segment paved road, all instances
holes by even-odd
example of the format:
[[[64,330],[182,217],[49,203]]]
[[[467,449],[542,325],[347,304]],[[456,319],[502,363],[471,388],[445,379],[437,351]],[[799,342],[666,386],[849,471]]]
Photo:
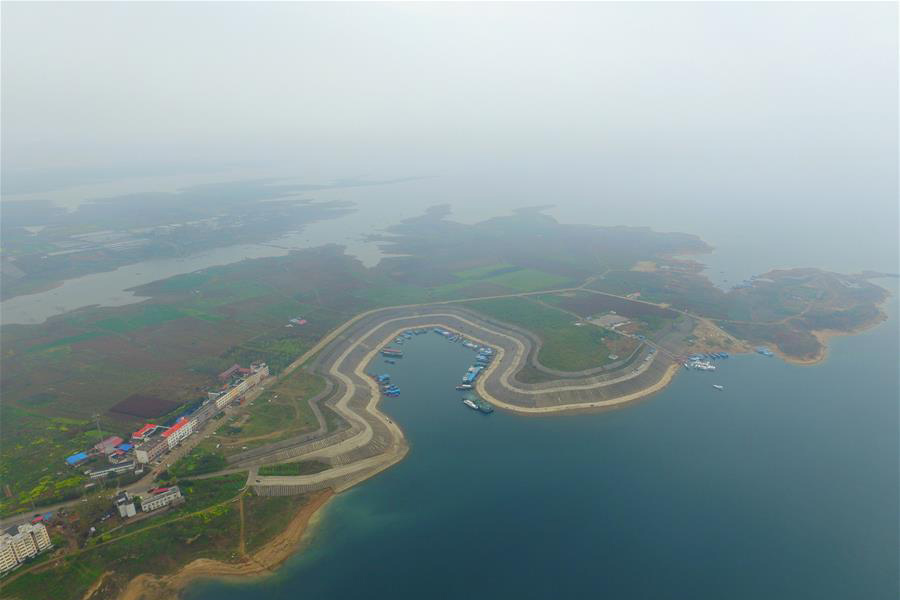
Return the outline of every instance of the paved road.
[[[308,453],[302,446],[292,449],[291,461],[321,459],[339,466],[317,474],[277,479],[279,486],[286,480],[305,485],[321,485],[339,480],[343,488],[355,483],[354,474],[366,477],[400,460],[408,449],[401,429],[376,408],[381,396],[376,384],[361,371],[383,344],[396,336],[397,332],[410,328],[440,326],[453,329],[474,340],[497,349],[497,357],[476,384],[476,390],[486,399],[507,410],[534,413],[612,406],[651,393],[663,387],[673,372],[668,364],[662,371],[655,366],[662,361],[659,352],[649,360],[639,362],[637,368],[613,377],[608,374],[597,374],[597,369],[567,375],[565,383],[526,385],[515,382],[514,375],[529,358],[535,367],[555,375],[536,361],[540,342],[526,332],[484,319],[481,315],[460,309],[457,305],[483,300],[583,291],[656,306],[660,305],[586,288],[597,278],[588,278],[580,286],[374,309],[352,318],[328,334],[286,368],[279,377],[285,377],[295,369],[312,361],[319,369],[329,363],[323,372],[341,387],[341,394],[333,408],[349,425],[349,433],[322,448],[323,439],[307,441]],[[125,488],[132,493],[143,493],[149,488],[156,473],[186,454],[204,438],[201,430],[188,438],[145,477]],[[29,513],[0,520],[3,525],[21,522]],[[244,406],[277,378],[267,380],[253,392]],[[78,504],[74,501],[37,509],[44,512]],[[263,485],[277,480],[257,477],[254,468],[247,481],[261,480]],[[349,361],[351,354],[358,353],[363,340],[369,340],[365,348],[368,352]],[[248,467],[235,467],[203,477],[244,470]],[[542,398],[544,403],[533,401],[522,402],[521,397]],[[381,329],[391,324],[397,328],[387,333]],[[344,362],[356,366],[347,373]],[[359,458],[344,462],[350,454]],[[376,455],[366,456],[375,446]],[[369,339],[380,330],[379,339]],[[578,392],[593,392],[598,398]],[[671,310],[695,318],[683,311]],[[630,388],[620,384],[633,383]]]
[[[328,343],[311,351],[309,355],[321,353],[317,366],[337,381],[342,391],[334,409],[351,424],[352,435],[325,447],[317,447],[306,453],[301,450],[296,459],[324,458],[340,465],[320,473],[298,476],[256,477],[252,484],[263,493],[287,493],[329,486],[335,487],[338,491],[387,467],[405,454],[407,447],[401,429],[378,410],[380,395],[377,384],[362,371],[382,347],[405,329],[439,326],[456,331],[480,344],[494,347],[497,355],[476,385],[477,391],[486,399],[498,406],[517,412],[541,413],[613,406],[661,389],[671,378],[677,366],[649,347],[645,348],[628,367],[618,372],[541,384],[522,384],[514,379],[514,374],[521,369],[530,353],[536,351],[531,341],[477,314],[445,303],[435,305],[382,309],[364,314],[330,336]]]

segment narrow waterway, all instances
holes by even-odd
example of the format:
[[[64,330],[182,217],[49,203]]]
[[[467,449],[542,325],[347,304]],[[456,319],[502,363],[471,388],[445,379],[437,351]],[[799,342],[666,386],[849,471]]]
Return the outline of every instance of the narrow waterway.
[[[200,582],[184,594],[191,600],[243,600],[253,598],[561,598],[584,597],[641,598],[789,598],[895,600],[898,590],[898,371],[897,296],[890,302],[891,321],[862,335],[834,340],[828,361],[815,367],[797,367],[756,355],[731,358],[714,373],[683,372],[665,392],[615,411],[556,417],[522,417],[500,411],[485,416],[462,405],[453,388],[472,359],[473,353],[432,333],[406,343],[407,357],[390,366],[378,360],[370,369],[390,373],[402,392],[401,398],[386,399],[382,406],[402,425],[412,447],[404,462],[333,500],[308,546],[273,577],[253,583]]]

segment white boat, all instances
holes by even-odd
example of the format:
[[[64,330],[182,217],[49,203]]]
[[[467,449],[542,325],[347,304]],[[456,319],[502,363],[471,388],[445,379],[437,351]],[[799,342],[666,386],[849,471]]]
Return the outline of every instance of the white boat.
[[[714,384],[713,383],[713,387],[718,390],[724,390],[724,388],[722,385]]]
[[[471,400],[470,399],[466,399],[462,402],[474,410],[478,410],[478,406]]]

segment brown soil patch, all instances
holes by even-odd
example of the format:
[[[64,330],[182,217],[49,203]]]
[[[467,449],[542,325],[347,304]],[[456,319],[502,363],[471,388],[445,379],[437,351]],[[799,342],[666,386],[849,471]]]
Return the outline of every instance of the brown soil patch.
[[[145,418],[154,417],[167,414],[180,406],[180,403],[165,399],[158,396],[141,394],[133,394],[115,405],[109,410],[111,412],[140,417]]]

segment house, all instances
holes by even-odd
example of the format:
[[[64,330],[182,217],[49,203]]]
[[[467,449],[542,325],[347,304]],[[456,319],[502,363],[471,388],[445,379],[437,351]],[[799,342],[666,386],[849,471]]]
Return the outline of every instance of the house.
[[[142,511],[147,512],[159,509],[169,505],[176,505],[185,501],[178,486],[164,488],[158,488],[151,491],[151,495],[141,500],[141,507]]]
[[[67,465],[72,466],[76,466],[84,461],[88,460],[89,456],[84,452],[80,452],[67,458],[66,461]]]
[[[132,461],[129,462],[98,470],[89,472],[88,475],[93,479],[104,477],[109,475],[123,473],[134,470],[135,463]]]
[[[135,516],[136,510],[132,496],[126,491],[122,491],[115,497],[115,504],[121,517],[124,518]]]
[[[232,376],[236,374],[241,374],[243,375],[251,373],[250,369],[245,368],[235,363],[233,366],[219,374],[218,377],[222,382],[226,382],[230,380]]]
[[[118,445],[123,444],[123,438],[116,436],[112,436],[95,445],[94,448],[98,451],[108,454],[112,453]]]

